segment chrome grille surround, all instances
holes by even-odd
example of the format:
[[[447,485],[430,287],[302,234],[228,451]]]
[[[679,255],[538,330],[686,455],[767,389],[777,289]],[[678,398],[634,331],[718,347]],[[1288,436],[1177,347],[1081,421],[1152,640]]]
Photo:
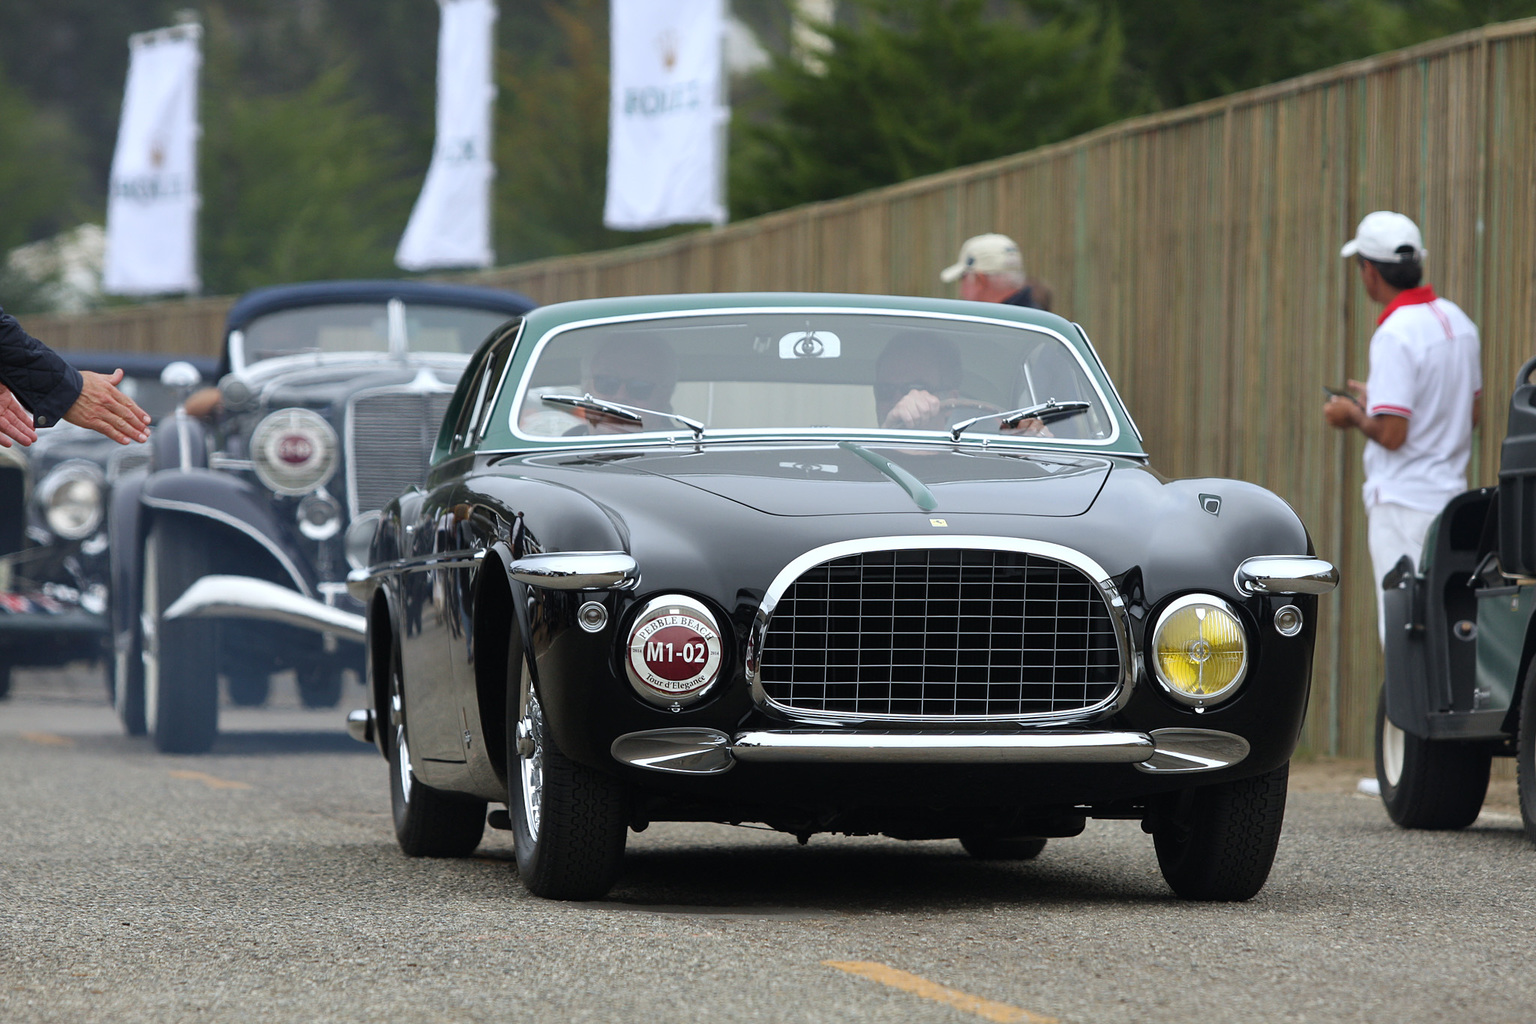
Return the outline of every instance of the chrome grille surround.
[[[349,519],[380,508],[412,486],[425,482],[432,449],[454,389],[426,372],[409,384],[360,391],[347,400],[344,443]]]
[[[876,721],[911,724],[1014,723],[1034,725],[1086,721],[1124,706],[1136,676],[1136,655],[1124,602],[1105,570],[1084,554],[1057,544],[1016,538],[963,536],[883,537],[836,543],[811,550],[784,567],[767,590],[748,639],[746,671],[757,705],[808,723]],[[1061,635],[1081,638],[1075,646],[1055,643]],[[1051,639],[1051,644],[1029,646],[1030,637]],[[794,641],[796,630],[815,642]],[[983,616],[979,628],[964,628]],[[829,632],[845,642],[828,641]]]

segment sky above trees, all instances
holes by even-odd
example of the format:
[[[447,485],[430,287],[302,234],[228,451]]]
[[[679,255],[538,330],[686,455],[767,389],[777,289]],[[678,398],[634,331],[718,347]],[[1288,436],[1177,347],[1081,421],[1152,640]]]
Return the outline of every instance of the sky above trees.
[[[1216,96],[1494,21],[1536,15],[1536,0],[1088,0],[841,0],[819,69],[801,65],[788,55],[789,0],[731,0],[730,7],[774,57],[771,65],[733,79],[729,202],[734,219],[847,194],[1054,142],[1120,119]],[[206,292],[223,293],[292,280],[397,274],[391,259],[431,157],[438,10],[427,0],[211,0],[196,9],[204,25],[201,257]],[[0,252],[104,216],[106,183],[126,72],[128,34],[170,24],[185,0],[0,0],[0,198]],[[606,169],[608,30],[607,0],[503,1],[499,22],[495,243],[501,264],[624,244],[688,228],[640,234],[607,231],[601,222]],[[25,307],[27,288],[0,273],[0,305]]]

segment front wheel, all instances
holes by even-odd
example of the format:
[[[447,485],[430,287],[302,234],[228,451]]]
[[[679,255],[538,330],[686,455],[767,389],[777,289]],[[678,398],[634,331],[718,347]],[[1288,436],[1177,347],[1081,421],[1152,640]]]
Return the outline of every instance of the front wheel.
[[[1262,775],[1195,788],[1170,798],[1158,815],[1153,834],[1158,863],[1166,882],[1182,899],[1207,901],[1245,901],[1258,893],[1265,883],[1273,863],[1283,823],[1288,779],[1288,763]]]
[[[1523,685],[1517,739],[1516,770],[1521,816],[1527,837],[1536,843],[1536,662],[1533,662]]]
[[[163,613],[193,583],[204,574],[204,546],[196,531],[174,530],[167,519],[156,518],[145,541],[142,564],[140,637],[143,685],[143,711],[146,730],[158,750],[170,753],[199,753],[209,750],[217,734],[218,692],[213,634],[207,624],[184,619],[166,620]]]
[[[1425,739],[1394,726],[1386,714],[1385,687],[1381,688],[1377,707],[1375,765],[1381,798],[1392,821],[1401,827],[1419,829],[1460,829],[1472,823],[1481,811],[1489,782],[1492,751],[1489,744]]]
[[[296,673],[298,695],[304,707],[314,709],[335,707],[339,703],[342,693],[343,679],[341,671],[332,664],[302,665]]]
[[[410,752],[403,689],[403,676],[399,655],[395,652],[390,663],[390,722],[378,724],[387,731],[393,820],[398,844],[405,855],[413,857],[466,857],[476,849],[483,835],[486,816],[486,802],[445,792],[426,785],[416,779]]]
[[[551,899],[588,900],[605,896],[618,877],[627,836],[627,792],[621,783],[569,759],[555,746],[527,667],[516,654],[508,675],[518,680],[515,700],[508,700],[509,807],[513,826],[515,850],[521,881],[532,894]]]

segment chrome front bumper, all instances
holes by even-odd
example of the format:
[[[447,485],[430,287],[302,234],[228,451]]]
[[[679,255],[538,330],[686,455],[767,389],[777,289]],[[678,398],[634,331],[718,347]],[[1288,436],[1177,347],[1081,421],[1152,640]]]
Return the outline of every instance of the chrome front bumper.
[[[969,732],[763,730],[742,732],[732,736],[716,730],[697,728],[676,728],[627,733],[611,744],[611,754],[620,762],[654,771],[694,775],[717,774],[731,769],[737,761],[775,763],[997,764],[1128,764],[1146,773],[1167,774],[1210,771],[1236,764],[1249,754],[1249,743],[1238,735],[1207,729],[1160,729],[1149,733],[1113,731]]]
[[[267,581],[243,576],[212,575],[198,579],[165,611],[164,618],[169,619],[207,617],[249,619],[277,622],[361,642],[366,637],[366,617],[336,608],[287,588]]]

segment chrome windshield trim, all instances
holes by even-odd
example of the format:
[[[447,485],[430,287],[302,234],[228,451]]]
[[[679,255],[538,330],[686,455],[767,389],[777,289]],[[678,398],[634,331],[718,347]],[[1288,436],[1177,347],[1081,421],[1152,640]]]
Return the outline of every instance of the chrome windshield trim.
[[[761,650],[774,610],[786,591],[806,570],[837,558],[874,551],[930,549],[1003,550],[1051,558],[1072,566],[1087,576],[1105,600],[1119,649],[1120,673],[1115,693],[1095,706],[1071,711],[1029,716],[960,716],[943,718],[945,723],[1064,723],[1088,720],[1125,706],[1137,677],[1138,656],[1125,602],[1107,571],[1090,557],[1077,550],[1051,542],[984,535],[959,535],[950,537],[918,536],[873,537],[832,543],[810,550],[790,562],[777,574],[765,592],[749,633],[745,669],[754,703],[795,720],[810,723],[869,721],[923,723],[934,719],[900,714],[880,715],[840,712],[814,712],[782,705],[768,696],[761,681]]]
[[[1032,331],[1058,340],[1078,364],[1113,424],[1109,437],[1097,439],[1061,439],[1045,437],[996,435],[973,443],[1017,446],[1082,447],[1095,452],[1122,440],[1121,417],[1131,420],[1117,393],[1106,393],[1087,358],[1065,334],[1048,327],[982,315],[870,307],[806,305],[802,306],[742,306],[666,311],[598,317],[558,325],[541,336],[528,357],[512,401],[507,425],[513,437],[556,449],[592,443],[590,437],[563,438],[524,434],[519,428],[517,413],[525,402],[531,371],[550,342],[567,331],[611,324],[710,316],[737,316],[757,314],[860,315],[938,320],[995,325],[1016,330]],[[793,436],[871,437],[877,440],[934,440],[953,445],[948,429],[931,431],[834,428],[796,428]],[[709,429],[709,440],[732,436],[738,439],[785,434],[784,428],[754,428],[729,434]],[[643,440],[649,444],[680,436],[670,431],[651,431],[625,436],[625,440]],[[1088,348],[1106,382],[1111,379],[1090,342]]]
[[[1317,557],[1290,555],[1267,555],[1248,558],[1241,563],[1234,574],[1234,584],[1239,593],[1251,596],[1265,594],[1325,594],[1334,590],[1339,581],[1339,570],[1330,562]]]
[[[511,562],[506,570],[512,578],[526,585],[553,590],[592,590],[633,589],[639,582],[639,570],[635,561],[628,553],[615,552],[571,552],[530,555]]]
[[[738,760],[763,762],[934,763],[1139,764],[1154,756],[1156,750],[1153,740],[1145,733],[1125,731],[1079,732],[942,733],[906,731],[872,732],[766,730],[741,732],[733,737],[730,752]]]

